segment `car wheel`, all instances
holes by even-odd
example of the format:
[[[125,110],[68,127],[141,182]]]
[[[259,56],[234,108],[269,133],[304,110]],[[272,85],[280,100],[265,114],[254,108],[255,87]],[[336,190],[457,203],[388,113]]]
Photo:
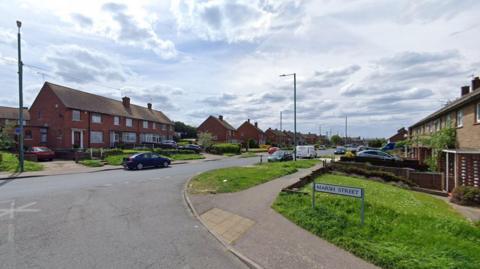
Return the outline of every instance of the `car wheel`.
[[[163,161],[163,167],[166,168],[170,165],[169,164],[166,160],[164,163]]]
[[[142,163],[138,163],[136,166],[137,170],[139,170],[143,169],[143,164]]]

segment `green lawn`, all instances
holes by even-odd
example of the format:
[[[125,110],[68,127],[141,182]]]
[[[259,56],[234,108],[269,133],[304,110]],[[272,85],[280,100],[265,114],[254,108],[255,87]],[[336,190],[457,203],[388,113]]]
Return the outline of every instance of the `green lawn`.
[[[311,167],[319,161],[313,160],[302,160],[295,162],[292,161],[288,162],[266,163],[245,167],[238,167],[224,168],[205,172],[195,177],[191,182],[188,190],[193,193],[223,193],[240,191],[285,175],[297,172],[299,168],[306,168]]]
[[[121,154],[119,155],[112,155],[105,158],[105,161],[110,165],[121,165],[123,161],[123,158],[126,158],[132,155],[133,154]]]
[[[16,156],[13,154],[5,152],[0,152],[1,156],[3,157],[1,162],[0,163],[0,171],[14,172],[18,172],[19,170],[19,162]],[[43,165],[37,162],[25,161],[24,164],[24,171],[38,171],[43,170]]]
[[[476,227],[461,216],[444,201],[426,194],[411,191],[383,183],[345,176],[328,174],[318,178],[317,182],[329,183],[350,186],[361,187],[365,188],[365,225],[361,228],[359,215],[360,203],[359,199],[320,193],[315,194],[317,205],[314,211],[311,206],[311,185],[304,188],[310,195],[304,195],[281,193],[275,202],[273,208],[296,224],[313,233],[347,250],[364,259],[384,268],[480,268],[480,228]]]
[[[240,158],[248,158],[258,156],[257,153],[249,151],[250,152],[245,152],[240,155]]]
[[[199,154],[173,154],[169,156],[166,157],[174,160],[193,160],[202,159],[206,158],[203,155]]]
[[[92,167],[100,167],[104,165],[100,160],[83,160],[79,162],[81,164],[85,166]]]

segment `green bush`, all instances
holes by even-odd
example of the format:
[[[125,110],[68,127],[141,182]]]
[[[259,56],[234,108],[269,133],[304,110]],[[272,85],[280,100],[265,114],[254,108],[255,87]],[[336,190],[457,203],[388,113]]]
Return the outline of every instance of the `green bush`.
[[[124,153],[122,149],[116,148],[112,149],[108,149],[104,150],[103,155],[104,155],[103,157],[105,158],[109,156],[116,155],[120,155]]]
[[[236,144],[225,143],[221,144],[215,144],[210,148],[211,153],[218,154],[223,154],[227,153],[236,154],[240,154],[241,148],[239,144]]]
[[[395,174],[386,171],[376,170],[366,166],[362,167],[343,165],[336,163],[334,163],[332,167],[334,170],[343,172],[349,174],[354,174],[364,176],[368,178],[376,177],[388,182],[401,182],[405,183],[410,186],[414,186],[415,184],[409,180],[395,175]]]
[[[480,206],[480,189],[475,187],[469,186],[459,186],[454,189],[452,193],[451,202],[456,203],[462,205],[475,205]]]

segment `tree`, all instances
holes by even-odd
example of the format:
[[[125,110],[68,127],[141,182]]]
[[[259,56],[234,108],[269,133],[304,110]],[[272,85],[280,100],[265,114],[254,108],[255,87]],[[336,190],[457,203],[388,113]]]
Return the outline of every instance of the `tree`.
[[[332,145],[338,145],[342,142],[342,138],[338,135],[333,135],[330,140],[332,140],[330,141],[334,144]]]
[[[12,137],[13,130],[15,126],[13,125],[6,125],[5,127],[1,128],[0,133],[0,149],[5,150],[9,149],[14,146],[15,143]]]
[[[432,155],[428,158],[426,160],[427,165],[429,165],[430,170],[434,171],[438,171],[438,162],[444,149],[454,148],[456,143],[456,129],[451,127],[445,128],[436,132],[430,136],[424,137],[421,138],[421,144],[430,147],[432,150]]]
[[[383,138],[377,138],[373,139],[368,142],[368,146],[371,147],[379,148],[383,146],[386,142],[387,141]]]
[[[179,121],[175,121],[177,122],[174,122],[175,131],[181,133],[181,138],[197,138],[197,134],[196,129],[195,127],[191,126]]]
[[[198,135],[198,144],[202,146],[205,149],[210,148],[213,144],[213,138],[212,134],[207,132],[203,132]]]

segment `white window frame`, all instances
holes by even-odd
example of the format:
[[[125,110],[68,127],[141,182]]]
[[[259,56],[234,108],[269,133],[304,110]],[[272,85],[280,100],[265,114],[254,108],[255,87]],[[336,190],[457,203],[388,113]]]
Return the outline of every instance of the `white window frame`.
[[[144,129],[148,129],[148,121],[144,120],[143,123],[143,127]]]
[[[134,132],[123,132],[122,135],[122,142],[131,143],[136,143],[136,133]]]
[[[102,118],[101,114],[96,113],[92,113],[91,117],[92,123],[102,123]]]
[[[116,126],[120,125],[120,120],[119,116],[114,116],[114,121],[113,119],[114,125],[118,125]]]
[[[462,110],[458,110],[457,113],[457,118],[456,116],[457,120],[457,127],[463,127],[463,121],[464,119],[463,110],[461,109]]]
[[[167,125],[165,124],[160,125],[162,126],[162,130],[164,131],[167,130]]]
[[[80,121],[81,119],[81,114],[79,110],[72,110],[72,121]],[[78,115],[78,118],[75,116]]]
[[[96,144],[103,143],[103,132],[101,131],[91,131],[90,134],[90,142]]]
[[[46,128],[40,128],[40,143],[47,143],[48,141],[48,129]]]
[[[480,123],[480,103],[477,103],[476,108],[476,123]]]
[[[133,120],[134,119],[128,118],[127,117],[125,122],[127,127],[133,127]]]

